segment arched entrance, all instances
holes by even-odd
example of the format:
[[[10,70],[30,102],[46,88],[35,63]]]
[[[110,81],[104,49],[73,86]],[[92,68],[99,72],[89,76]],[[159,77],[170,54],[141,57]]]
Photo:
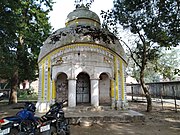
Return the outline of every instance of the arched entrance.
[[[83,72],[81,73],[77,76],[76,92],[76,103],[79,104],[90,103],[90,78],[88,74]]]
[[[56,85],[56,101],[61,102],[59,101],[66,100],[68,99],[68,84],[67,75],[65,73],[61,73],[57,76]]]
[[[110,89],[110,81],[109,77],[106,73],[102,73],[100,76],[99,85],[99,104],[102,105],[110,105],[111,104]]]

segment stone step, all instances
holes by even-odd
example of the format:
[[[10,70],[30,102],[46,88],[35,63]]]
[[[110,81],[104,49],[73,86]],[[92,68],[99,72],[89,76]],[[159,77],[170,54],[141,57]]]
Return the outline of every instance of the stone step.
[[[65,117],[69,119],[70,124],[80,124],[80,122],[87,121],[92,121],[92,123],[98,123],[109,122],[113,123],[131,122],[136,122],[143,121],[145,120],[145,116],[142,114],[132,110],[128,110],[122,111],[116,110],[94,111],[90,110],[86,111],[81,111],[77,110],[72,111],[68,110],[70,111],[65,111]]]

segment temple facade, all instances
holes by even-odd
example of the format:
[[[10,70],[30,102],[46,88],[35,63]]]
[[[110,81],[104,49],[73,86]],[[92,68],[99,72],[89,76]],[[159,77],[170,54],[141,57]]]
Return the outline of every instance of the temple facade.
[[[106,29],[103,29],[101,26],[100,20],[97,14],[89,10],[87,6],[81,5],[82,6],[77,6],[75,10],[69,13],[66,20],[65,27],[58,30],[53,33],[48,37],[40,51],[38,62],[39,66],[39,78],[38,101],[36,105],[39,112],[44,112],[48,110],[50,105],[57,101],[68,100],[68,107],[75,107],[79,105],[84,105],[95,106],[95,107],[107,105],[117,109],[125,109],[127,101],[126,99],[125,80],[125,70],[127,63],[125,54],[124,50],[116,37],[110,32]]]

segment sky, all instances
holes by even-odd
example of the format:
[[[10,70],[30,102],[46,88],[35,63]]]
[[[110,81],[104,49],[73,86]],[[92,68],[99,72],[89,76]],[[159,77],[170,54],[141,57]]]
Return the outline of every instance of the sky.
[[[55,0],[53,1],[57,3],[54,3],[53,7],[53,11],[50,12],[49,15],[50,18],[49,21],[54,29],[54,31],[60,28],[66,27],[65,26],[65,22],[67,15],[75,9],[74,0]],[[113,0],[94,0],[94,1],[91,6],[90,10],[94,12],[100,17],[102,23],[102,19],[100,15],[101,10],[107,11],[107,10],[112,8],[113,6]],[[85,2],[89,0],[84,0],[84,2]]]
[[[68,14],[74,10],[75,10],[75,0],[52,0],[56,3],[53,4],[53,11],[50,12],[49,15],[50,18],[49,21],[54,29],[53,30],[53,31],[57,31],[55,30],[65,27],[65,22]],[[103,20],[100,15],[101,11],[102,10],[107,11],[108,9],[112,9],[113,7],[113,0],[94,0],[90,8],[90,10],[96,13],[99,17],[101,21],[101,25]],[[127,31],[120,29],[119,30],[120,36],[125,42],[129,42],[130,41],[132,37]],[[89,1],[91,0],[82,0],[85,2]]]
[[[56,3],[53,4],[53,11],[50,12],[49,15],[50,18],[49,21],[54,29],[53,31],[57,31],[55,30],[65,27],[65,23],[67,15],[75,9],[75,0],[52,0]],[[113,0],[94,0],[94,1],[91,6],[90,10],[94,12],[100,17],[101,22],[102,24],[102,20],[103,20],[100,15],[101,11],[102,10],[107,11],[108,9],[112,9],[113,5]],[[126,43],[131,42],[132,39],[134,39],[132,35],[128,32],[122,29],[120,29],[119,33],[121,33],[120,36]],[[85,2],[89,1],[91,0],[82,0]],[[177,47],[179,50],[180,46]]]

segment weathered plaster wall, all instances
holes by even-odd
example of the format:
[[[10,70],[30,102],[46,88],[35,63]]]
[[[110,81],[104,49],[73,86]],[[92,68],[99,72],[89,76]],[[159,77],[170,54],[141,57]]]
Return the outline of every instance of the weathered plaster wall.
[[[97,84],[99,86],[94,88],[101,91],[98,95],[96,91],[97,96],[100,94],[100,97],[92,98],[93,99],[102,101],[102,103],[108,102],[112,102],[112,107],[116,106],[120,108],[124,106],[125,99],[124,76],[124,68],[126,64],[123,59],[116,54],[110,50],[104,47],[93,44],[73,44],[71,45],[65,46],[55,50],[41,60],[39,64],[39,72],[40,70],[39,79],[40,79],[39,86],[39,102],[53,103],[55,100],[58,91],[56,91],[57,87],[56,83],[58,75],[61,73],[65,73],[67,75],[68,85],[69,87],[72,83],[76,87],[76,80],[79,73],[83,72],[87,73],[90,77],[91,83]],[[106,73],[108,76],[108,78],[104,77],[106,82],[101,82],[99,77],[102,73]],[[74,106],[76,101],[73,98],[72,105]],[[72,91],[75,92],[76,94],[76,88]],[[91,87],[91,92],[94,91]],[[68,92],[70,95],[70,88]],[[106,97],[103,99],[103,95]],[[91,101],[95,104],[95,101]],[[101,90],[104,88],[105,91]],[[109,83],[111,79],[111,84]],[[60,99],[62,97],[57,97]],[[76,95],[72,95],[73,97]]]

